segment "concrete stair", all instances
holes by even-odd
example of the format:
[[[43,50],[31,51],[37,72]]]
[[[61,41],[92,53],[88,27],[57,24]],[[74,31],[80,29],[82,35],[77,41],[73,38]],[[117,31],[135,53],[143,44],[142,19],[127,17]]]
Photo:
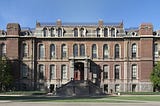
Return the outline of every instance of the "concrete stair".
[[[73,80],[60,87],[56,89],[56,95],[59,96],[91,96],[98,95],[102,95],[104,94],[102,90],[102,89],[97,86],[92,82],[88,80],[83,81],[81,80]]]

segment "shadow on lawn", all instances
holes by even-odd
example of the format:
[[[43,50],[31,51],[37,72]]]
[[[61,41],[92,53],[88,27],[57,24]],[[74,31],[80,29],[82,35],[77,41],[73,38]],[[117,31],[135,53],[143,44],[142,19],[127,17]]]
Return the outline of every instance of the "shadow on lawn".
[[[80,101],[91,100],[91,101],[95,99],[107,98],[111,97],[109,96],[103,95],[105,96],[93,96],[95,97],[91,96],[77,97],[62,97],[48,96],[0,96],[0,100],[8,100],[13,101],[28,102],[39,102],[43,101],[41,102],[54,101],[52,102],[57,101],[57,102],[60,101],[64,102],[63,101],[65,102],[66,101],[72,102],[76,101]]]

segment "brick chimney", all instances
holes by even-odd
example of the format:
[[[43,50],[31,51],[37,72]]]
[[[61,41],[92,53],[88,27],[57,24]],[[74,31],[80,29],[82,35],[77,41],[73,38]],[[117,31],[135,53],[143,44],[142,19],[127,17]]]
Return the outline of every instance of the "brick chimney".
[[[62,26],[62,23],[60,19],[58,19],[56,23],[57,26],[60,27]]]
[[[19,24],[17,23],[8,23],[7,26],[7,36],[19,36],[20,34],[21,29]]]
[[[98,26],[101,27],[103,26],[103,20],[99,20],[98,22]]]
[[[153,35],[153,25],[150,23],[142,23],[139,28],[139,35]]]

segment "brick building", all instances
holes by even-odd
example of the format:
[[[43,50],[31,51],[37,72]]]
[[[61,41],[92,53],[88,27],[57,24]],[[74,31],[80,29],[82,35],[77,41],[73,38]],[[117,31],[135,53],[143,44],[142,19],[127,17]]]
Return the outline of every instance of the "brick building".
[[[84,81],[88,80],[90,81],[105,92],[125,92],[129,91],[133,92],[148,91],[152,91],[153,89],[152,85],[149,79],[152,70],[155,62],[159,60],[159,48],[158,46],[160,42],[159,32],[154,32],[152,24],[146,23],[142,24],[137,28],[124,29],[122,22],[118,23],[105,23],[101,20],[96,23],[62,23],[61,20],[57,20],[56,23],[42,23],[36,22],[36,29],[23,28],[22,29],[18,23],[8,23],[6,31],[0,29],[0,48],[1,56],[5,55],[9,58],[12,63],[12,70],[14,74],[15,84],[16,89],[23,90],[43,90],[50,89],[54,90],[68,84],[71,80],[80,81]]]

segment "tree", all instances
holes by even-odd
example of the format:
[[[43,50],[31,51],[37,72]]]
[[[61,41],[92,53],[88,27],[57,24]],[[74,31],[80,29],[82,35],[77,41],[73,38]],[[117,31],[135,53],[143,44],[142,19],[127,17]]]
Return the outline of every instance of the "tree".
[[[4,57],[0,57],[0,91],[4,91],[5,90],[6,91],[12,83],[13,79],[13,77],[11,73],[11,65],[8,59],[6,58],[8,57],[2,56]]]
[[[155,90],[160,91],[160,62],[158,62],[154,68],[152,72],[150,77],[151,81],[152,82],[155,89]]]

